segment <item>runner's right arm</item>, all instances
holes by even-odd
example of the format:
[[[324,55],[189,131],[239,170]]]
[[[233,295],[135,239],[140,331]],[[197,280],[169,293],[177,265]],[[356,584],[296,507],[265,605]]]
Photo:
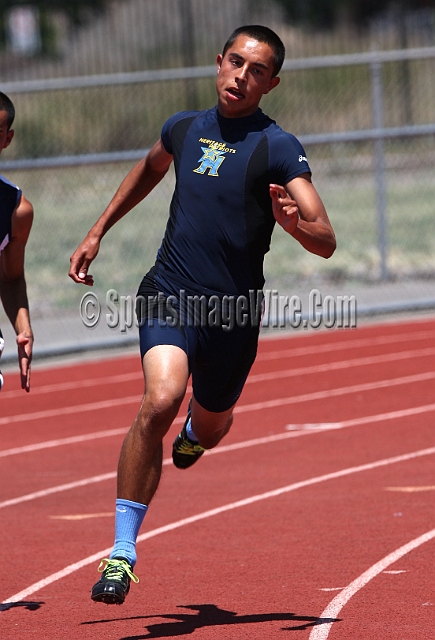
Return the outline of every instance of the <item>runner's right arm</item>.
[[[93,277],[88,272],[88,268],[98,253],[101,240],[110,228],[147,196],[162,179],[167,172],[174,157],[166,151],[160,139],[152,148],[146,157],[142,160],[127,174],[108,206],[71,257],[69,275],[75,282],[93,286]]]

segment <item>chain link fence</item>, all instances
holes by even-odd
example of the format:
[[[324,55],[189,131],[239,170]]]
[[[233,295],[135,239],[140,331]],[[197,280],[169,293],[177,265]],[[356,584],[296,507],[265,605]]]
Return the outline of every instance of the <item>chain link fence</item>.
[[[398,49],[394,28],[387,24],[345,40],[343,34],[305,34],[284,24],[279,10],[271,4],[266,16],[257,3],[198,0],[167,1],[130,0],[110,4],[110,11],[69,40],[68,55],[52,61],[29,60],[17,79],[10,53],[1,54],[12,61],[0,88],[11,96],[17,108],[15,141],[2,157],[0,172],[21,187],[35,207],[35,220],[26,255],[26,268],[37,354],[59,353],[137,340],[128,297],[133,297],[144,272],[152,265],[165,228],[174,181],[171,171],[157,188],[104,238],[99,256],[93,266],[96,300],[101,308],[101,321],[92,329],[84,325],[79,312],[84,289],[67,278],[70,255],[107,204],[124,176],[159,136],[164,120],[178,110],[211,107],[215,101],[215,57],[229,33],[239,24],[258,21],[273,28],[282,36],[288,52],[280,86],[263,99],[262,108],[285,129],[297,135],[304,145],[313,173],[313,181],[324,201],[338,238],[338,250],[328,262],[306,252],[279,228],[274,233],[271,251],[265,259],[266,287],[306,300],[313,287],[329,295],[356,295],[359,314],[405,309],[431,309],[435,307],[435,235],[433,162],[435,153],[435,50],[432,29],[409,30],[409,49]],[[114,289],[122,296],[117,303],[123,321],[111,330],[106,319],[107,292]],[[12,331],[0,309],[0,325],[8,341],[3,358],[15,358]]]

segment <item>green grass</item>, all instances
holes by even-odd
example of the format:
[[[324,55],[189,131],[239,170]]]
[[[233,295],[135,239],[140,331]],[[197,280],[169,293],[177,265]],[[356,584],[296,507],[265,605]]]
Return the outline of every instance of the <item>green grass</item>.
[[[305,251],[278,227],[274,233],[271,252],[266,257],[266,275],[269,280],[284,285],[301,278],[312,281],[316,279],[377,281],[380,273],[380,256],[378,244],[378,230],[375,176],[365,171],[335,175],[321,173],[317,181],[315,173],[314,182],[324,202],[337,237],[337,249],[332,258],[326,261]],[[386,175],[387,193],[387,218],[388,270],[392,278],[415,276],[435,278],[435,218],[433,212],[433,203],[435,199],[435,189],[430,170],[420,171],[388,170]]]
[[[40,308],[42,313],[53,307],[74,307],[84,291],[68,278],[69,258],[94,222],[102,212],[131,165],[124,163],[119,165],[24,172],[19,175],[11,175],[11,179],[17,181],[35,207],[35,219],[26,254],[26,267],[29,292],[36,314]],[[97,293],[104,293],[111,288],[116,288],[121,295],[134,294],[141,278],[153,262],[164,232],[168,211],[168,204],[173,181],[167,176],[164,184],[156,188],[146,201],[138,206],[103,239],[100,252],[91,269],[95,277],[95,289]]]
[[[322,147],[311,149],[310,159],[314,173],[314,183],[325,204],[337,236],[338,249],[329,261],[308,253],[279,227],[274,230],[272,248],[265,261],[265,272],[268,285],[281,287],[297,280],[315,281],[319,279],[374,281],[379,275],[379,253],[377,244],[376,193],[369,145],[341,147]],[[46,313],[53,309],[75,309],[84,291],[67,277],[70,256],[107,204],[132,164],[122,163],[97,166],[16,172],[7,176],[20,185],[35,207],[35,220],[26,255],[27,278],[33,313]],[[386,162],[392,166],[387,172],[389,268],[395,277],[417,274],[435,276],[435,218],[433,214],[435,191],[429,162],[432,152],[426,141],[400,150],[396,144],[390,149]],[[122,295],[134,295],[143,275],[153,263],[165,229],[175,177],[171,171],[150,196],[116,225],[103,240],[100,253],[90,269],[95,278],[95,292],[104,297],[108,289],[114,288]],[[403,165],[417,168],[413,171],[403,169]],[[418,167],[418,157],[426,169]]]

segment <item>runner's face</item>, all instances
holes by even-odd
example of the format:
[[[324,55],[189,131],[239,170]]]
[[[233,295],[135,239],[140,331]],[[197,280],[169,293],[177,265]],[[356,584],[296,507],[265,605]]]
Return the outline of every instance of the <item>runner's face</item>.
[[[8,113],[4,110],[0,110],[0,152],[8,146],[13,138],[14,132],[13,130],[9,130],[8,117]]]
[[[248,35],[240,34],[226,52],[224,58],[220,53],[217,57],[218,73],[216,86],[218,97],[218,109],[220,114],[225,117],[242,117],[250,115],[256,112],[261,98],[279,83],[279,78],[273,77],[274,61],[273,51],[267,43],[259,42]]]

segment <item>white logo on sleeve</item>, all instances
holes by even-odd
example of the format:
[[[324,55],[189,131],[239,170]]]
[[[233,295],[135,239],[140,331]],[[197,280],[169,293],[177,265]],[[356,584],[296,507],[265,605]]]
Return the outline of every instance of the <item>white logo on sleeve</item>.
[[[302,161],[308,162],[307,157],[303,156],[304,155],[299,155],[299,162],[304,162]]]

